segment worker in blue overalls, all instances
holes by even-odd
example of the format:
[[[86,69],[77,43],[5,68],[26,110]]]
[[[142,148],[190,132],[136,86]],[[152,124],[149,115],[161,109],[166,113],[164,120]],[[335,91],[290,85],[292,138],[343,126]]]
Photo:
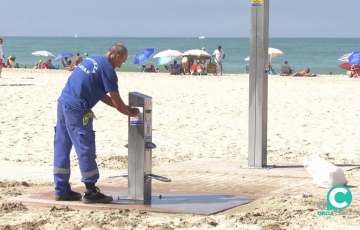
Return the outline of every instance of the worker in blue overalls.
[[[54,149],[54,164],[55,200],[59,201],[68,200],[81,200],[82,194],[72,191],[69,183],[70,173],[70,152],[73,144],[77,154],[82,177],[81,181],[85,184],[86,188],[83,199],[83,203],[109,203],[114,199],[110,196],[104,195],[95,185],[99,178],[99,173],[96,161],[95,137],[95,133],[93,129],[93,119],[95,117],[91,109],[96,105],[99,100],[110,106],[115,108],[122,114],[134,117],[139,116],[139,110],[125,105],[119,94],[118,87],[118,79],[115,70],[116,67],[121,67],[128,57],[128,53],[126,47],[120,43],[116,43],[110,47],[105,56],[92,56],[85,59],[78,65],[70,76],[58,100],[57,111],[57,123],[55,128]],[[110,92],[110,97],[106,94]]]

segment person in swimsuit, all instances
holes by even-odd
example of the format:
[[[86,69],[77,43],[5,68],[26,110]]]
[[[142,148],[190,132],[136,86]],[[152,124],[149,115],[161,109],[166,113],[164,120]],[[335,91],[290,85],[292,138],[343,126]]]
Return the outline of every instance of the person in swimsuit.
[[[293,73],[295,74],[280,74],[280,76],[298,76],[311,77],[315,77],[318,75],[314,74],[310,74],[310,69],[308,68],[299,72]]]
[[[3,65],[3,59],[5,59],[5,56],[4,56],[2,48],[3,40],[4,39],[0,38],[0,79],[1,77],[1,73]]]
[[[348,76],[351,78],[356,78],[357,76],[355,65],[353,65],[350,67],[350,71]]]
[[[186,75],[189,71],[190,67],[189,69],[189,61],[188,57],[184,57],[181,61],[181,65],[182,65],[184,71],[184,75]]]
[[[204,64],[203,64],[201,59],[199,59],[197,63],[197,71],[198,75],[206,75],[205,68]]]

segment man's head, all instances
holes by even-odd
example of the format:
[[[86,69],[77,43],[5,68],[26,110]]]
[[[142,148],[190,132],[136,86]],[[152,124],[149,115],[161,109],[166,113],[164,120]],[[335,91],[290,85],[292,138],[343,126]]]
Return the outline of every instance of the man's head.
[[[220,51],[222,47],[220,46],[218,46],[218,50]]]
[[[78,54],[77,52],[77,56],[80,56],[79,52]]]
[[[3,42],[3,39],[1,37],[0,39],[0,44],[4,43]]]
[[[205,47],[202,47],[202,50],[205,51],[206,51]]]
[[[174,64],[177,64],[177,62],[178,61],[174,60]]]
[[[51,59],[48,59],[48,62],[51,62]]]
[[[284,64],[288,64],[288,61],[285,61]]]
[[[128,56],[128,52],[126,48],[123,44],[119,43],[116,43],[112,45],[106,55],[105,55],[106,57],[110,62],[113,68],[119,67],[119,69],[126,60],[127,60]]]
[[[307,67],[306,72],[309,73],[310,71],[309,67],[308,69]]]

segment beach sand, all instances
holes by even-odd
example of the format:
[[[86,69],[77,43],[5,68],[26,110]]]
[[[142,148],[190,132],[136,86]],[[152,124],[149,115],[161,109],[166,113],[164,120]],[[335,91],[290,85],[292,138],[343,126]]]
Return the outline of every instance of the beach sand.
[[[248,151],[248,128],[249,84],[248,75],[200,76],[172,76],[162,73],[118,73],[120,94],[124,102],[128,104],[128,93],[136,91],[153,97],[153,141],[158,147],[153,152],[153,167],[159,174],[172,176],[172,185],[153,183],[153,188],[172,186],[180,190],[231,194],[235,192],[241,194],[242,172],[253,181],[263,180],[262,189],[255,186],[253,194],[256,198],[255,202],[214,215],[206,216],[187,214],[172,214],[141,211],[123,208],[115,211],[85,210],[62,207],[60,202],[56,208],[34,207],[6,201],[10,197],[53,189],[52,163],[53,159],[53,142],[57,100],[69,76],[69,72],[60,70],[3,69],[0,87],[0,229],[120,229],[206,229],[210,228],[227,229],[338,229],[357,229],[360,224],[360,191],[360,168],[345,172],[353,194],[353,201],[349,209],[353,211],[351,216],[318,216],[317,202],[326,200],[327,189],[317,187],[310,176],[296,179],[290,175],[268,176],[266,169],[262,175],[253,175],[238,168],[222,170],[222,165],[207,169],[201,166],[205,161],[246,163]],[[360,135],[360,98],[358,94],[360,87],[360,80],[339,76],[323,76],[315,78],[301,78],[269,76],[268,117],[268,162],[285,162],[301,165],[305,156],[313,152],[335,164],[359,164],[360,146],[358,139]],[[97,118],[94,122],[100,178],[99,184],[126,183],[120,179],[111,180],[106,177],[127,171],[127,149],[123,147],[127,140],[127,117],[100,102],[93,109]],[[198,179],[193,186],[182,179],[181,172],[174,170],[185,166],[188,161],[200,166],[184,170]],[[77,158],[74,150],[71,154],[72,177],[70,182],[74,185],[81,185]],[[298,190],[287,193],[285,187],[291,188],[298,185]],[[17,84],[38,84],[33,86]],[[276,192],[276,186],[283,189]]]

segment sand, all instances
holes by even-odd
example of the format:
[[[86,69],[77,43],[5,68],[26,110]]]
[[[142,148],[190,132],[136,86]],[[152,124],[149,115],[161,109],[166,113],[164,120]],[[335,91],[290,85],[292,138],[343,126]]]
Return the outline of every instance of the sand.
[[[53,189],[52,175],[53,141],[57,100],[69,75],[68,71],[58,70],[3,69],[0,85],[0,187],[0,229],[143,229],[206,229],[210,228],[229,229],[327,229],[335,228],[356,229],[360,224],[359,200],[360,172],[359,167],[345,173],[353,191],[352,216],[317,216],[317,202],[326,199],[327,190],[318,188],[310,177],[298,179],[306,188],[305,193],[299,192],[286,195],[282,192],[259,193],[255,202],[248,205],[214,215],[207,216],[148,212],[123,208],[115,211],[79,210],[59,205],[54,208],[35,207],[6,201],[10,197]],[[138,91],[153,97],[153,142],[158,146],[153,155],[153,169],[176,178],[172,186],[180,188],[188,185],[171,169],[185,165],[187,161],[195,163],[207,160],[215,160],[219,162],[246,162],[248,149],[248,108],[249,82],[248,75],[200,76],[172,76],[162,73],[119,73],[119,91],[124,102],[128,104],[128,92]],[[360,112],[358,92],[360,87],[360,80],[339,76],[323,76],[315,78],[301,78],[269,76],[268,129],[268,161],[273,162],[285,162],[301,165],[305,155],[313,152],[335,164],[359,164],[360,148],[359,144],[360,128],[359,116]],[[107,177],[127,170],[127,149],[123,147],[127,140],[127,117],[100,102],[92,109],[98,118],[94,122],[99,167],[101,176],[99,183],[112,183]],[[196,191],[233,193],[238,184],[228,178],[241,176],[242,172],[237,169],[225,173],[199,167],[186,170],[197,177]],[[73,175],[70,180],[73,185],[81,184],[76,154],[71,153]],[[272,177],[273,183],[292,180],[291,175]],[[246,173],[252,178],[267,180],[271,177]],[[205,177],[224,178],[209,185]],[[153,183],[161,189],[161,183]],[[264,189],[272,184],[263,184]],[[18,84],[38,84],[32,86]]]

